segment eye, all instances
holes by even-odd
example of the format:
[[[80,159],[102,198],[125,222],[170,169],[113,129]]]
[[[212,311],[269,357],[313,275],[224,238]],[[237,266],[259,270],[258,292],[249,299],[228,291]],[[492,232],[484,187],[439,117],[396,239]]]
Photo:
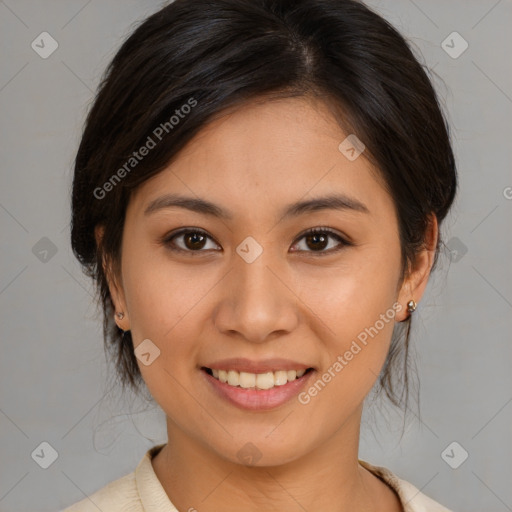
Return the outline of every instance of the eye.
[[[334,253],[352,244],[331,229],[321,227],[323,228],[314,228],[309,230],[300,237],[299,239],[299,243],[294,244],[292,247],[293,252],[300,251],[317,253],[320,256]],[[300,243],[300,242],[300,241],[304,239],[304,243]],[[338,243],[330,243],[334,241]],[[298,250],[294,248],[299,247]]]
[[[315,253],[320,256],[334,253],[352,244],[336,232],[329,228],[320,227],[311,229],[301,235],[299,239],[291,248],[292,252],[306,252]],[[179,252],[197,253],[204,252],[208,250],[222,250],[209,234],[203,230],[198,228],[185,228],[164,237],[162,243],[171,250]]]
[[[171,250],[185,252],[205,252],[205,250],[218,250],[218,246],[206,232],[197,228],[186,228],[165,237],[163,240],[164,245],[168,246]],[[209,241],[213,242],[209,248],[208,245]]]

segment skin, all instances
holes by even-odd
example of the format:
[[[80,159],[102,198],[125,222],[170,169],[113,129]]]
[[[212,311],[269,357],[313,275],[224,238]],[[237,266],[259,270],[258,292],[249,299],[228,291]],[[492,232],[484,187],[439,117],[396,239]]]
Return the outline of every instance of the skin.
[[[364,155],[350,162],[337,147],[347,137],[323,102],[303,97],[247,104],[208,124],[166,169],[137,188],[129,202],[123,236],[121,273],[108,278],[114,305],[126,315],[116,321],[123,330],[131,330],[135,347],[148,337],[160,350],[160,355],[147,367],[137,360],[148,389],[167,416],[168,443],[151,463],[169,498],[180,511],[305,511],[402,511],[395,491],[357,463],[362,404],[381,370],[389,348],[394,322],[408,318],[407,301],[421,299],[431,270],[438,230],[433,216],[424,246],[404,280],[400,279],[401,261],[397,219],[393,201]],[[244,411],[218,397],[202,377],[200,367],[219,359],[237,357],[259,360],[276,357],[292,359],[316,368],[315,382],[367,327],[371,326],[398,301],[402,309],[306,406],[294,399],[269,411]],[[365,204],[370,213],[349,210],[325,209],[283,219],[281,212],[289,203],[340,192]],[[210,201],[232,213],[231,221],[173,206],[144,215],[148,203],[166,193],[177,193]],[[202,249],[180,235],[173,243],[189,252],[172,252],[172,242],[162,243],[164,236],[183,227],[200,228],[209,234]],[[308,244],[303,232],[315,227],[329,227],[354,244],[345,246],[330,236],[328,247]],[[235,249],[249,235],[261,245],[263,252],[253,263],[246,263]],[[255,445],[262,456],[253,466],[245,465],[236,454],[248,441]],[[103,231],[97,228],[98,243]]]

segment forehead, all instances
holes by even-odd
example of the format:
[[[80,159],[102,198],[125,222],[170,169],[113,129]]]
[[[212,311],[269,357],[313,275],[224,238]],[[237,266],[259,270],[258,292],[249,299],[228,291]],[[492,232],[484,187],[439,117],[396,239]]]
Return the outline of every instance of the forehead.
[[[351,161],[338,148],[347,137],[326,105],[321,101],[303,97],[266,101],[254,101],[226,112],[204,127],[173,160],[168,167],[139,187],[133,196],[132,208],[140,210],[164,192],[178,192],[193,196],[217,199],[232,206],[231,210],[245,210],[259,206],[258,211],[272,211],[279,205],[291,203],[303,198],[329,194],[335,191],[342,192],[362,202],[388,208],[391,200],[383,186],[376,170],[363,155]]]

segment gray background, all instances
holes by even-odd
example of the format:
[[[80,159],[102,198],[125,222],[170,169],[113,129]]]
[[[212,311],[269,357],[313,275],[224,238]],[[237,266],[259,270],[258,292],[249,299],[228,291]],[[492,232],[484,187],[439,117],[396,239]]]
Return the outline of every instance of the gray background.
[[[152,403],[121,395],[111,385],[111,369],[105,362],[100,322],[92,300],[92,288],[72,256],[69,243],[69,194],[72,164],[85,114],[104,67],[135,23],[163,5],[155,0],[45,0],[10,0],[0,3],[0,91],[1,155],[0,226],[1,232],[0,319],[0,511],[55,511],[74,502],[132,470],[151,445],[167,441],[163,415]],[[510,66],[512,1],[373,0],[368,2],[405,34],[440,78],[434,78],[452,126],[460,178],[460,194],[443,231],[448,247],[414,318],[414,342],[421,386],[421,417],[412,417],[401,440],[401,416],[388,407],[381,414],[376,406],[369,409],[362,433],[360,458],[388,467],[432,497],[455,511],[505,512],[512,509],[511,469],[512,463],[511,404],[512,250],[512,185],[511,162],[512,76]],[[48,31],[60,46],[51,56],[43,60],[30,45],[42,31]],[[455,30],[470,44],[458,58],[450,57],[440,44]],[[45,470],[30,455],[45,441],[55,449],[59,457]],[[470,456],[455,470],[440,455],[454,440],[457,444],[446,460],[459,464],[465,449]],[[461,41],[448,39],[453,51],[459,50]]]

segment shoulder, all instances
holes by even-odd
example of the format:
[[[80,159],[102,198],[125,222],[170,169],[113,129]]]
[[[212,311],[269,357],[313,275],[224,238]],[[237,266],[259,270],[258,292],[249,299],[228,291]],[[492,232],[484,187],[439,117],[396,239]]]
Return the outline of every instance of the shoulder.
[[[159,444],[147,450],[134,471],[118,479],[111,482],[87,497],[65,509],[59,512],[96,512],[100,511],[105,512],[178,512],[167,496],[153,469],[151,460],[165,444]]]
[[[62,512],[98,512],[98,510],[113,512],[143,512],[143,509],[137,488],[135,476],[135,472],[133,472],[111,482],[82,500],[61,511]]]
[[[385,467],[375,466],[359,459],[359,463],[365,468],[380,478],[392,488],[398,495],[405,512],[453,512],[422,493],[412,484],[398,477],[391,471]]]

